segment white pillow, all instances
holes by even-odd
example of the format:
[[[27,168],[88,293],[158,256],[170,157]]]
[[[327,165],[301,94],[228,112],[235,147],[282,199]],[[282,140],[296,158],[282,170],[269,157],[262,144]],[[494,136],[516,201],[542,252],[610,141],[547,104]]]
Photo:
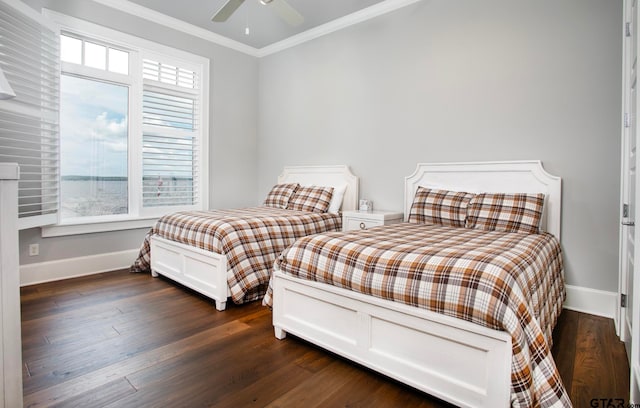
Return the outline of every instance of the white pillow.
[[[337,213],[340,211],[343,199],[347,186],[347,184],[341,184],[343,185],[334,186],[332,197],[327,212],[332,213]]]

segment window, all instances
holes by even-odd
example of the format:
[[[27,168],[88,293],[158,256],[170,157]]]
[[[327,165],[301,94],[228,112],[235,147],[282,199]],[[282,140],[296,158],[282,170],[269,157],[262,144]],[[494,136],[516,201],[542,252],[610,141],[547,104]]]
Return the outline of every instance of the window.
[[[61,220],[65,220],[83,217],[128,214],[128,98],[129,90],[127,86],[63,74],[61,78],[61,107],[60,111],[61,133],[60,151],[61,161]]]
[[[44,236],[140,227],[140,220],[149,220],[171,211],[206,208],[208,198],[206,155],[207,122],[202,113],[207,111],[208,60],[200,57],[101,27],[47,10],[46,15],[61,24],[60,45],[61,78],[60,83],[60,204],[60,225],[43,231]]]
[[[197,89],[197,79],[195,72],[156,61],[145,59],[143,63],[143,77],[145,81],[142,106],[143,118],[143,207],[153,207],[171,205],[191,205],[198,201],[197,181],[198,175],[194,170],[199,160],[197,131],[199,127],[198,120],[199,115],[198,102],[192,90]]]
[[[128,66],[129,56],[129,52],[118,49],[73,37],[68,35],[63,34],[60,36],[61,52],[60,57],[61,61],[85,66],[121,74],[128,75],[129,70]]]

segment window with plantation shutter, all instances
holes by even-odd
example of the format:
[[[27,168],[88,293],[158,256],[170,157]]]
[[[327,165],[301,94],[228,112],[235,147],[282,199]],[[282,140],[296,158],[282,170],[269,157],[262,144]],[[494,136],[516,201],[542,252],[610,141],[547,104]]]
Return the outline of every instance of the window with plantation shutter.
[[[143,62],[143,90],[142,113],[143,142],[142,185],[143,199],[142,203],[144,208],[156,207],[191,206],[199,203],[199,153],[200,149],[199,122],[200,111],[198,99],[199,78],[194,70],[171,63],[145,58]]]
[[[207,143],[208,123],[202,113],[207,111],[208,72],[209,66],[207,59],[47,10],[45,14],[61,25],[60,43],[61,91],[60,123],[61,193],[60,223],[43,229],[43,236],[50,236],[151,226],[154,218],[174,211],[207,209]]]
[[[16,95],[13,99],[0,101],[0,162],[17,162],[20,167],[18,214],[20,229],[57,223],[59,185],[58,176],[59,163],[58,150],[59,45],[58,30],[32,9],[20,2],[2,1],[0,5],[0,65]]]
[[[197,89],[197,80],[196,73],[191,70],[156,61],[145,59],[143,62],[143,78],[154,81],[157,83],[161,83],[176,86],[185,89]]]

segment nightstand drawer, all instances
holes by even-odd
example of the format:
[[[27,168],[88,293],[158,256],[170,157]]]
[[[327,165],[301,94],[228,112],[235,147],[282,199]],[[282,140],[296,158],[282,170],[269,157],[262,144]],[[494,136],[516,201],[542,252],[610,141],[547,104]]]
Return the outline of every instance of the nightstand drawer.
[[[366,229],[378,226],[384,225],[384,221],[380,220],[360,219],[350,217],[346,219],[346,225],[342,225],[344,230],[349,230]]]
[[[360,211],[347,211],[343,212],[342,225],[343,223],[343,231],[356,230],[364,230],[369,228],[401,222],[403,218],[403,214],[398,212],[386,211],[381,211],[372,211],[368,212]]]

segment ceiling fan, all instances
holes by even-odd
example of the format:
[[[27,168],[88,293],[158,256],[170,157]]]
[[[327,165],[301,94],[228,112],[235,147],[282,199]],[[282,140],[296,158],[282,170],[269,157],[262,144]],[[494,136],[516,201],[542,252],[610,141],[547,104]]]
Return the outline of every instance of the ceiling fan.
[[[271,5],[281,18],[289,24],[293,26],[298,26],[304,21],[304,17],[285,0],[258,0],[263,5]],[[225,4],[213,15],[211,20],[215,22],[224,22],[242,5],[245,0],[227,0]]]

